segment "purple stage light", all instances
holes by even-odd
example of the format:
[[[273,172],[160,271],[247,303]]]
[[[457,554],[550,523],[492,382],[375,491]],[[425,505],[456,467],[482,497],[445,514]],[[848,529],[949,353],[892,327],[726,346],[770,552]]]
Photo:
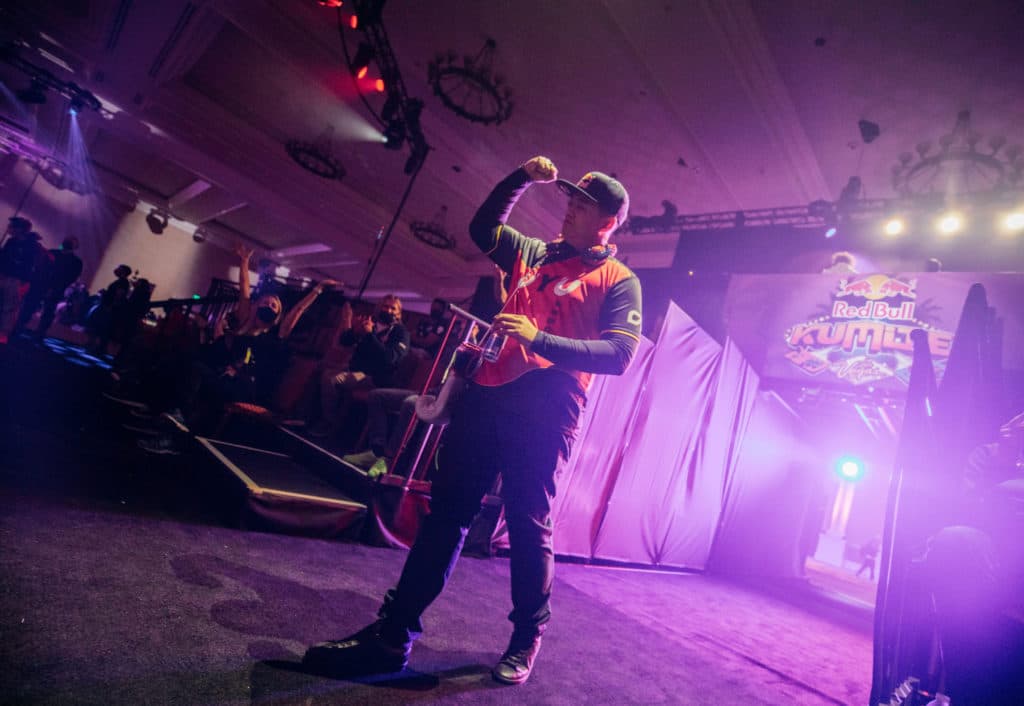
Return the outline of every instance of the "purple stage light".
[[[864,463],[859,459],[852,457],[843,457],[837,461],[835,471],[843,479],[854,483],[858,482],[864,477]]]

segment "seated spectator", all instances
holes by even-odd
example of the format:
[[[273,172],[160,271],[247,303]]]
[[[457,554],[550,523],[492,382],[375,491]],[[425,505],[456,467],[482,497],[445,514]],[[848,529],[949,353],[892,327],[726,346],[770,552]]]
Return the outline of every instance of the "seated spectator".
[[[391,462],[398,453],[402,438],[415,414],[415,403],[419,395],[419,390],[395,388],[379,388],[371,390],[367,399],[367,441],[369,449],[363,452],[344,456],[343,460],[368,471],[371,478],[388,472]],[[411,337],[412,350],[410,355],[423,355],[429,360],[436,358],[451,323],[450,306],[446,299],[434,298],[429,317],[420,321]],[[459,323],[452,332],[458,336]],[[397,422],[391,423],[396,416]]]
[[[237,330],[221,329],[218,336],[195,355],[172,356],[164,360],[159,378],[166,381],[151,398],[150,412],[155,413],[180,411],[180,420],[188,429],[209,433],[221,418],[225,405],[235,402],[246,402],[270,408],[274,392],[287,366],[290,351],[286,341],[303,315],[326,288],[336,286],[334,280],[324,280],[311,289],[302,300],[285,313],[279,296],[262,294],[252,306],[248,281],[248,264],[253,252],[242,245],[235,248],[240,258],[240,295],[236,318]],[[162,435],[155,439],[139,441],[139,446],[149,453],[178,454],[172,435]]]
[[[272,404],[272,396],[287,367],[290,351],[287,341],[298,322],[313,303],[326,289],[338,285],[334,280],[324,280],[315,286],[288,311],[284,313],[281,299],[275,294],[261,294],[252,307],[248,275],[248,265],[252,255],[252,250],[240,245],[235,248],[240,257],[239,299],[237,320],[241,322],[233,334],[229,350],[234,355],[223,370],[230,375],[241,373],[252,385],[248,398],[235,400],[253,402],[269,408]]]
[[[379,302],[373,317],[360,317],[353,322],[352,307],[347,301],[343,307],[338,344],[355,348],[345,370],[325,369],[320,376],[320,421],[310,432],[312,436],[325,437],[337,430],[354,392],[360,390],[391,386],[399,364],[409,351],[410,334],[401,322],[401,301],[395,295],[387,295]]]
[[[440,298],[436,298],[432,301],[429,318],[422,319],[411,334],[411,343],[412,347],[425,350],[431,358],[436,356],[444,339],[451,319],[449,315],[450,304],[445,300]]]
[[[367,399],[368,413],[367,438],[369,449],[365,452],[343,456],[343,460],[367,471],[372,479],[389,471],[389,459],[393,459],[397,453],[404,433],[415,414],[415,403],[420,395],[411,389],[379,388],[371,391]],[[398,413],[398,422],[391,426],[391,415]]]

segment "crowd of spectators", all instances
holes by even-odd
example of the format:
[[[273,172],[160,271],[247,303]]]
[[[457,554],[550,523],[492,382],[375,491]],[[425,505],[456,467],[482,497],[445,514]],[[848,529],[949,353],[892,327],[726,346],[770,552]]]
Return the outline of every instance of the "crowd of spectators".
[[[121,350],[132,340],[138,330],[138,323],[148,312],[154,285],[123,263],[114,270],[115,280],[94,295],[90,295],[86,286],[80,279],[83,271],[83,262],[76,253],[80,242],[76,236],[65,237],[58,248],[46,249],[41,243],[41,237],[27,218],[16,216],[9,219],[0,253],[0,343],[7,343],[13,336],[39,340],[45,337],[57,317],[64,325],[79,325],[87,333],[89,349],[95,353],[104,353]],[[38,316],[34,329],[31,323]]]
[[[194,301],[152,302],[155,285],[124,263],[113,269],[114,280],[93,295],[79,279],[83,270],[77,237],[67,236],[58,248],[46,250],[28,218],[11,217],[0,250],[0,345],[11,339],[39,341],[47,334],[55,319],[84,333],[86,349],[95,356],[112,356],[111,386],[105,396],[130,407],[134,418],[125,427],[144,435],[138,442],[144,451],[162,454],[180,453],[172,428],[206,435],[217,431],[233,408],[255,409],[309,430],[310,435],[349,452],[366,445],[369,450],[344,457],[377,476],[385,471],[413,417],[415,399],[445,340],[451,340],[449,303],[435,298],[428,316],[421,316],[411,330],[404,325],[402,301],[395,295],[385,296],[373,306],[345,298],[332,280],[324,280],[302,292],[275,279],[273,262],[264,259],[257,262],[258,282],[254,289],[249,280],[254,251],[240,244],[234,249],[239,258],[238,300],[199,308]],[[279,392],[296,358],[295,329],[312,305],[327,291],[333,292],[314,324],[331,339],[311,374],[292,384],[302,389],[283,404]]]
[[[391,458],[412,418],[415,398],[449,334],[449,304],[438,298],[410,331],[403,322],[402,301],[391,294],[372,304],[347,299],[333,280],[324,280],[301,292],[262,276],[254,289],[248,282],[253,251],[238,245],[239,273],[237,303],[207,309],[217,314],[202,318],[193,302],[160,303],[166,314],[143,331],[126,328],[118,312],[124,311],[136,324],[146,313],[130,305],[139,284],[129,284],[130,268],[119,267],[100,301],[86,319],[91,344],[105,348],[107,340],[119,343],[108,398],[129,405],[135,418],[125,426],[140,433],[139,448],[154,454],[179,454],[181,434],[217,435],[234,413],[284,422],[337,451],[357,451],[368,444],[372,456],[351,454],[344,457],[375,476],[387,471],[386,458]],[[330,343],[312,351],[309,342],[326,332]],[[319,299],[315,317],[306,315]],[[294,335],[301,322],[306,323],[299,335]]]

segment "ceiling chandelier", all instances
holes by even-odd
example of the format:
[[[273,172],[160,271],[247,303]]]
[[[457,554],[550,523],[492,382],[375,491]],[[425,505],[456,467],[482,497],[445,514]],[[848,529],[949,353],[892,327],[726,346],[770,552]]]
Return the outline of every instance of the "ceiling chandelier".
[[[329,127],[313,142],[292,140],[285,144],[286,150],[293,160],[303,168],[312,173],[322,178],[334,180],[340,180],[345,176],[346,171],[334,154],[332,140],[333,128]]]
[[[453,249],[455,245],[455,238],[448,233],[445,227],[445,220],[447,212],[447,206],[442,206],[432,221],[414,221],[410,223],[411,232],[417,239],[437,249]]]
[[[496,42],[488,37],[479,53],[474,57],[465,55],[460,63],[456,52],[452,49],[446,54],[439,54],[428,66],[428,80],[435,93],[450,110],[471,121],[486,124],[499,124],[510,117],[513,106],[510,89],[504,83],[503,76],[493,73],[493,61]]]
[[[899,163],[893,167],[893,188],[898,195],[909,197],[934,193],[949,194],[970,194],[1020,188],[1024,183],[1024,156],[1020,145],[1006,146],[1006,138],[994,135],[985,141],[981,134],[971,128],[969,110],[959,112],[953,131],[939,138],[936,144],[927,139],[915,145],[916,155],[908,151],[899,155]]]

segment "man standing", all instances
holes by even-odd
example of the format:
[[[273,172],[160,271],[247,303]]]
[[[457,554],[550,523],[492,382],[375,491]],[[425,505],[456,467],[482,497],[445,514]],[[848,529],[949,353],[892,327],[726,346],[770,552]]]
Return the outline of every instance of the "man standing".
[[[9,219],[8,237],[0,250],[0,344],[6,343],[15,326],[23,299],[37,271],[44,267],[47,256],[46,251],[39,243],[40,236],[32,230],[32,223],[27,219],[16,216]]]
[[[39,339],[44,336],[52,323],[58,303],[63,300],[65,290],[80,277],[83,267],[83,261],[73,252],[80,246],[77,237],[69,236],[63,240],[60,248],[49,250],[49,265],[35,274],[18,319],[17,329],[24,329],[41,303],[42,311],[36,332]]]
[[[432,478],[430,514],[425,518],[396,587],[388,591],[377,622],[346,639],[310,647],[303,661],[313,669],[336,675],[396,671],[405,667],[414,641],[422,633],[421,614],[444,588],[483,497],[500,473],[511,546],[512,639],[491,674],[499,682],[518,685],[529,678],[548,621],[554,566],[550,511],[557,461],[568,456],[592,373],[622,374],[635,354],[641,329],[641,291],[636,275],[616,259],[608,238],[628,215],[628,193],[618,181],[597,171],[585,175],[576,185],[560,179],[557,184],[570,198],[560,237],[549,243],[522,235],[506,224],[512,207],[531,184],[555,182],[558,173],[549,158],[537,156],[499,183],[478,211],[469,228],[474,241],[498,266],[512,275],[513,288],[492,326],[494,333],[508,338],[493,362],[484,362],[454,407]]]

